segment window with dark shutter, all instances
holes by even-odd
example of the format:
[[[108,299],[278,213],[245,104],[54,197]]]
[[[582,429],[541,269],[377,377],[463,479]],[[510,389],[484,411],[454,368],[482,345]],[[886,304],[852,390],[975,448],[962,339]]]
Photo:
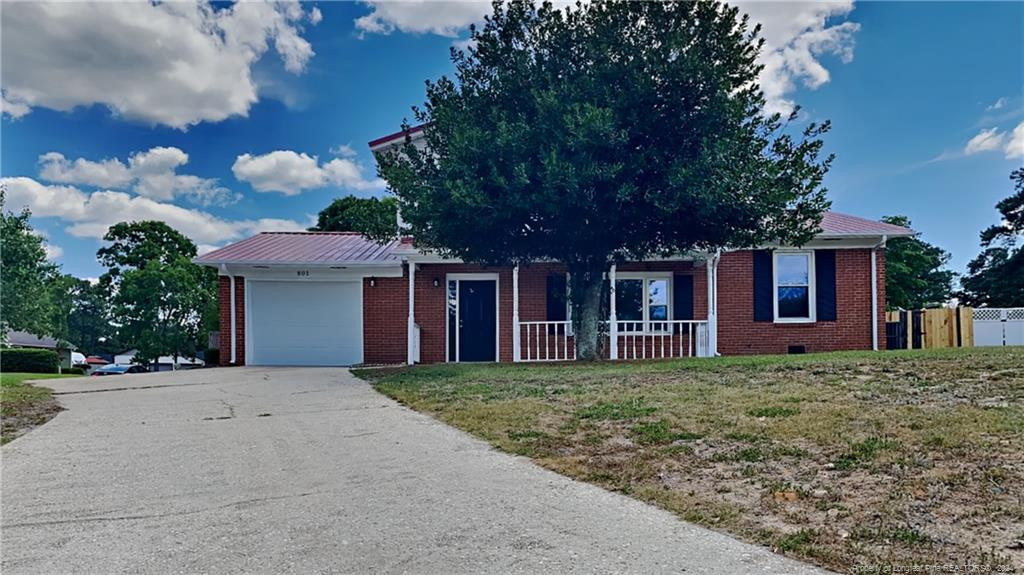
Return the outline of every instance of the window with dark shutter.
[[[836,250],[815,250],[816,307],[816,321],[837,321],[836,277]]]
[[[565,274],[551,274],[547,276],[546,291],[546,321],[566,321],[567,317],[567,284]]]
[[[673,319],[678,320],[694,320],[694,304],[693,300],[694,292],[694,287],[693,276],[688,274],[676,274],[673,279]]]
[[[770,322],[774,320],[773,267],[773,259],[772,252],[768,250],[758,250],[753,252],[753,319],[757,322]]]

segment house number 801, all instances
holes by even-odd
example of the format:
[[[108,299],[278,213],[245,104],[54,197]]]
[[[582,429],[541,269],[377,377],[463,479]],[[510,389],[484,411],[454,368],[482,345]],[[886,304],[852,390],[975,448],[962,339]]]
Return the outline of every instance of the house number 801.
[[[308,277],[310,274],[308,270],[297,270],[297,275],[301,277]]]

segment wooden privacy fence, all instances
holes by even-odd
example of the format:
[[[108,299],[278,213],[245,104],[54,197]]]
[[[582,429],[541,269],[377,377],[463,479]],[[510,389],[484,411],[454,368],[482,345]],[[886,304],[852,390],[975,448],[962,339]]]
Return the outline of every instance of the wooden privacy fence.
[[[890,311],[886,313],[887,349],[929,349],[953,347],[974,347],[973,310],[967,306],[955,308],[935,308],[919,310],[906,310]]]

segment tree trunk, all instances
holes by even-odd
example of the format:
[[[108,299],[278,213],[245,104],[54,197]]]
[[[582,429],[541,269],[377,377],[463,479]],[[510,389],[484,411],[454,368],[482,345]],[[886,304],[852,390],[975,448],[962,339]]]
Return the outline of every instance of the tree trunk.
[[[577,358],[581,360],[600,360],[599,340],[600,342],[601,299],[604,265],[569,265],[570,292]]]

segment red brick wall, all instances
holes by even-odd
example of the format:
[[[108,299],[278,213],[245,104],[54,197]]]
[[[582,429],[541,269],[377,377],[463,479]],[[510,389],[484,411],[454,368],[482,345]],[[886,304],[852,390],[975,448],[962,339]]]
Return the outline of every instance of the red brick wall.
[[[231,319],[230,315],[231,307],[230,280],[229,276],[219,276],[219,314],[220,318],[219,365],[231,365]],[[236,352],[235,365],[244,365],[245,359],[245,313],[244,278],[236,275],[235,279],[236,343]]]
[[[870,249],[838,249],[836,253],[836,284],[837,320],[833,322],[821,322],[802,324],[781,324],[753,321],[753,251],[730,252],[723,254],[718,268],[719,295],[718,318],[718,352],[723,355],[758,354],[785,354],[789,345],[805,345],[807,352],[817,352],[858,349],[871,349],[871,296]],[[884,321],[885,296],[884,287],[884,250],[878,250],[877,257],[879,268],[878,293],[878,320],[879,346],[883,349],[885,344]]]
[[[405,267],[403,277],[385,278],[374,278],[374,286],[370,285],[370,278],[363,278],[363,346],[364,364],[390,364],[405,363],[407,358],[408,272]]]

